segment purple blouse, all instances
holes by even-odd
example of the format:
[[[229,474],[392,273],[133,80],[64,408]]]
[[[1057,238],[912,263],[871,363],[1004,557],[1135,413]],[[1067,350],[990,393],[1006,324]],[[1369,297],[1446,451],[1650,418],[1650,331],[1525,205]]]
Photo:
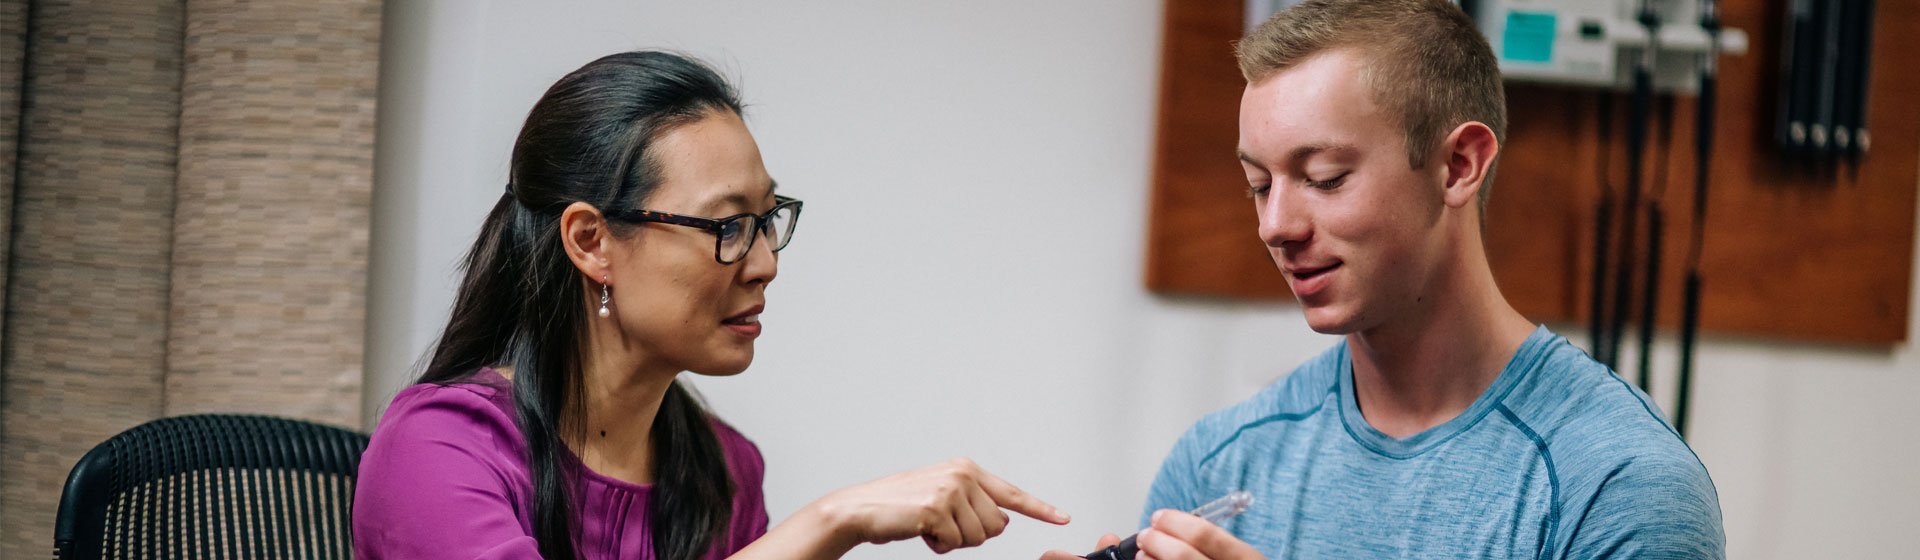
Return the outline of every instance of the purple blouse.
[[[392,401],[361,460],[353,510],[354,551],[360,559],[541,559],[531,530],[532,487],[523,437],[514,422],[510,383],[492,369],[484,369],[466,383],[444,386],[424,384],[403,389]],[[593,472],[569,452],[564,460],[573,461],[584,479],[575,507],[579,511],[580,553],[584,559],[653,559],[647,502],[651,485],[629,483]],[[707,558],[720,559],[740,550],[766,532],[768,523],[762,490],[764,463],[756,447],[737,431],[717,420],[713,424],[736,487],[728,529],[714,544]]]

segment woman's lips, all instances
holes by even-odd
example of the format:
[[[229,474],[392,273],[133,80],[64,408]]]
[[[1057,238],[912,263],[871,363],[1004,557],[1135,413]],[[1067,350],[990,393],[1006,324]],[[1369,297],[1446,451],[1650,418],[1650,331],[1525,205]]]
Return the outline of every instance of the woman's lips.
[[[723,325],[737,334],[743,336],[750,338],[758,337],[762,330],[762,325],[757,320],[757,315],[749,322],[724,322]]]
[[[763,310],[764,306],[756,306],[722,321],[723,326],[742,336],[750,338],[756,337],[762,332],[762,326],[759,320],[759,315]]]

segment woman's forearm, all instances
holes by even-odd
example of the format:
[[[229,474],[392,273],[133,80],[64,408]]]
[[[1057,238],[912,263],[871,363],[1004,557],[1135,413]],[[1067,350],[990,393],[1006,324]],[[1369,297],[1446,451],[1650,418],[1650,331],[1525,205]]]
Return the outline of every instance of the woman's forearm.
[[[835,491],[811,503],[732,557],[741,560],[805,559],[812,560],[835,560],[860,543],[883,543],[920,538],[937,554],[977,545],[1002,533],[1010,518],[1003,508],[1053,524],[1066,524],[1069,518],[1055,507],[1021,491],[963,457]]]
[[[729,560],[832,560],[840,558],[860,543],[859,539],[844,536],[839,523],[816,502],[802,508],[744,548],[729,556]]]

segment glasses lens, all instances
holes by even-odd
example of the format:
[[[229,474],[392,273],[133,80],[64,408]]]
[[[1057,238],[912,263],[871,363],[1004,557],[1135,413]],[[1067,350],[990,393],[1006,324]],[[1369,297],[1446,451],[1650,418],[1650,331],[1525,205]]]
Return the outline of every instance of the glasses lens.
[[[750,247],[751,237],[745,233],[752,230],[757,224],[757,219],[749,216],[725,222],[719,233],[718,256],[722,262],[730,263],[735,262],[744,257]]]
[[[784,248],[790,240],[795,228],[798,213],[797,206],[787,205],[775,209],[770,216],[770,220],[767,230],[768,239],[771,243],[770,248],[776,252]]]

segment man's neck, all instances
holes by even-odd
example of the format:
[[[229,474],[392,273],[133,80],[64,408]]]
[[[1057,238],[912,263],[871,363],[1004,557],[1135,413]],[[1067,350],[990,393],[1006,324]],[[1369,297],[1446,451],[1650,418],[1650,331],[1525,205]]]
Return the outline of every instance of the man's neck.
[[[1396,438],[1411,436],[1449,421],[1466,410],[1498,378],[1505,365],[1535,328],[1507,303],[1494,284],[1490,270],[1483,261],[1465,267],[1468,273],[1455,275],[1427,293],[1445,294],[1383,325],[1347,336],[1356,400],[1363,416],[1374,429]]]

